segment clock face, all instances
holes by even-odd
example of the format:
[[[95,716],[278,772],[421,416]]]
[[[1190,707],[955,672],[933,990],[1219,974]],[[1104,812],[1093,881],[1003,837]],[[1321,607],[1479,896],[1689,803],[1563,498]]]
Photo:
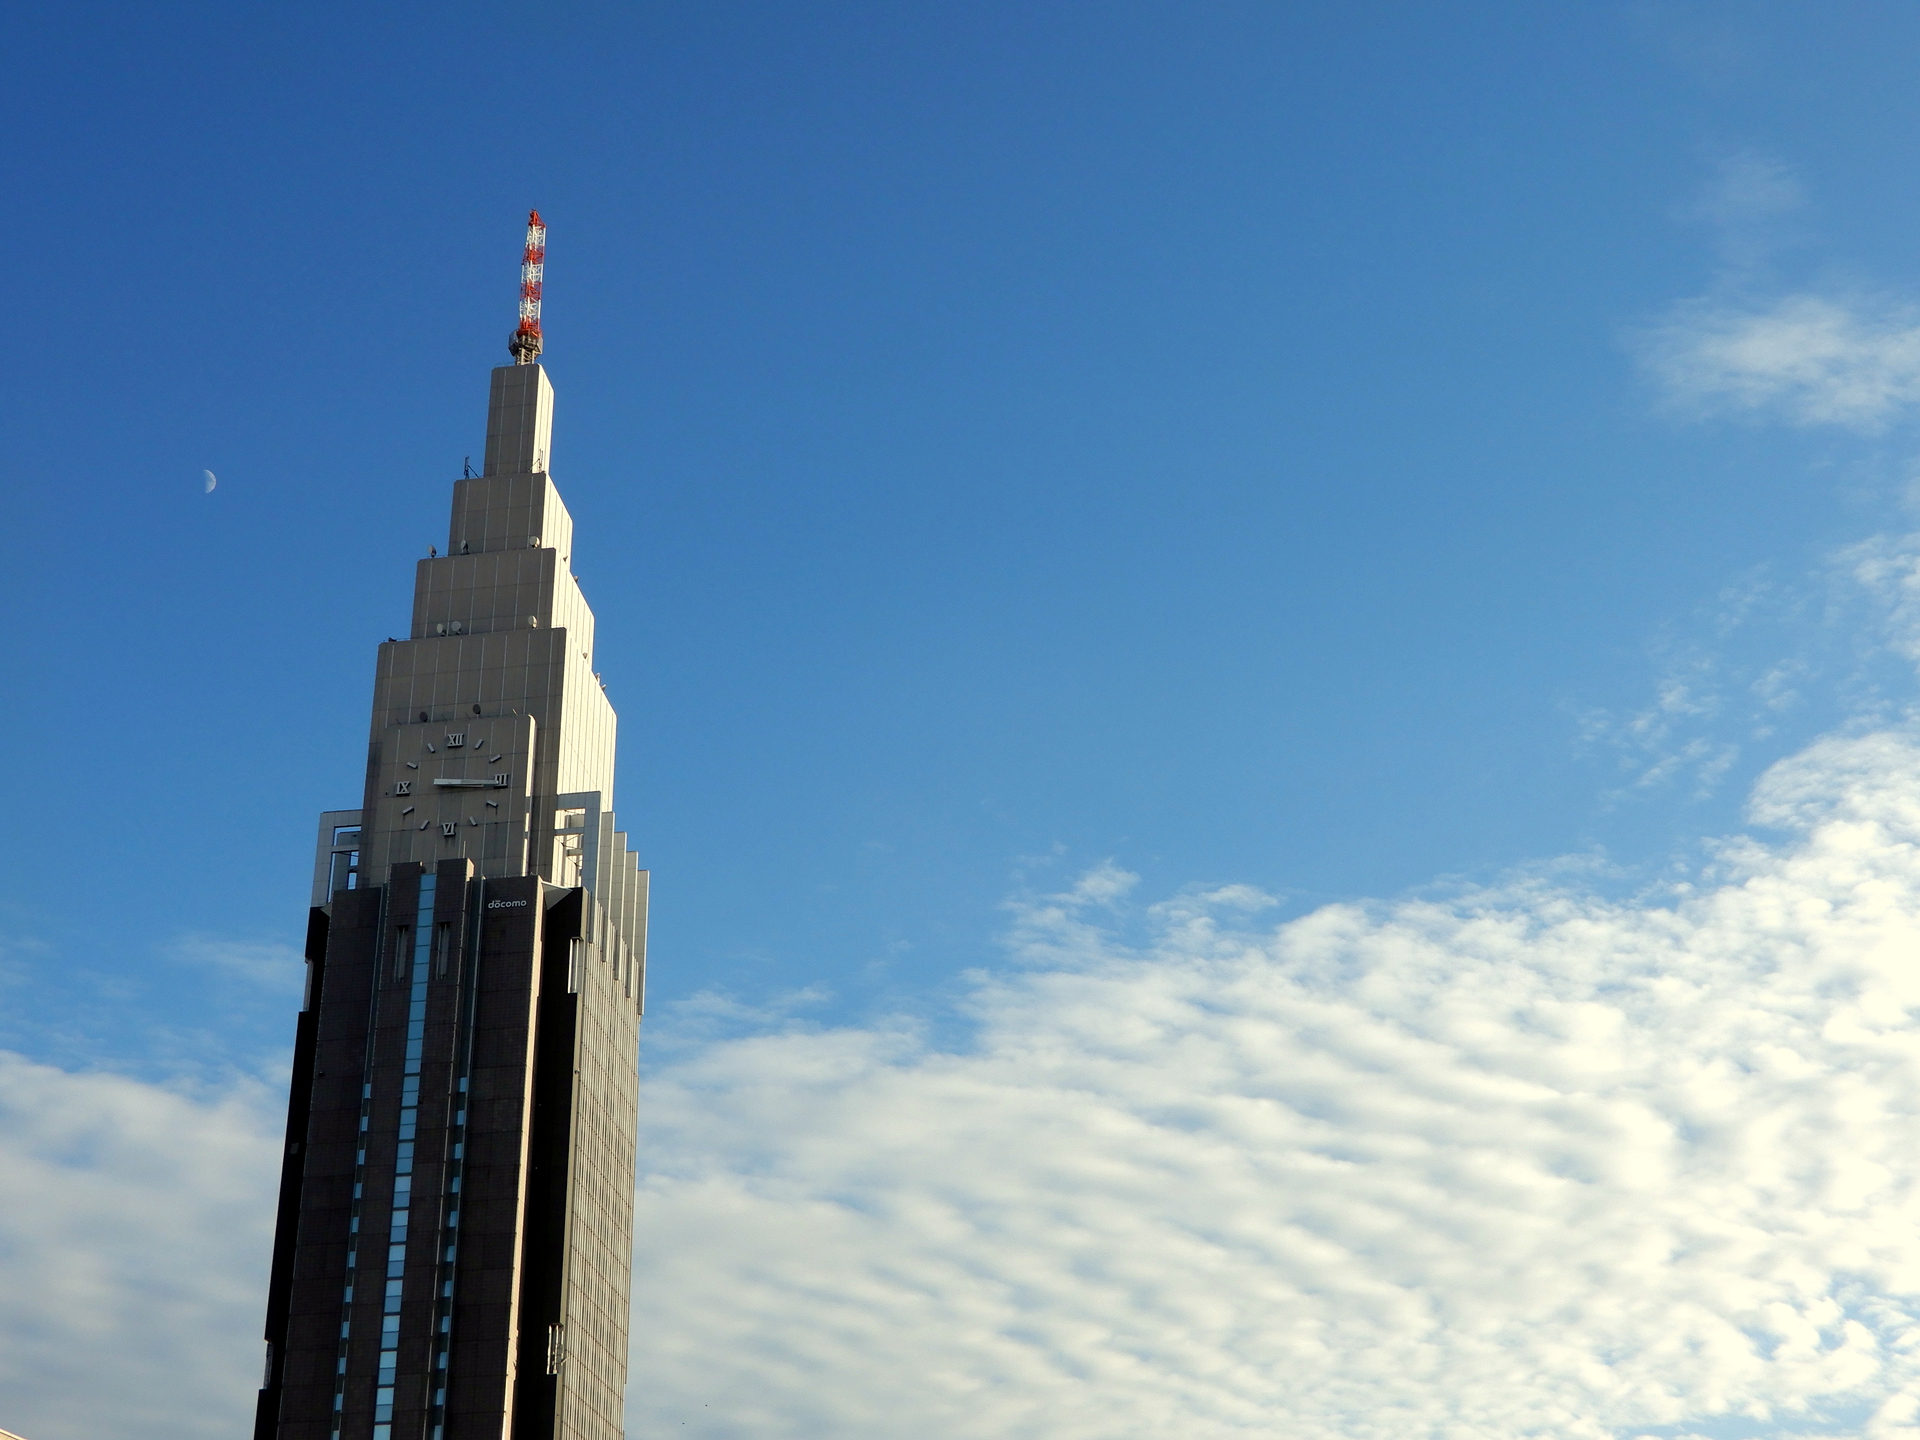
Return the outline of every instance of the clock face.
[[[382,735],[372,874],[381,874],[388,864],[462,858],[474,861],[483,875],[527,874],[530,780],[536,723],[529,715],[464,718],[453,723],[429,719],[394,725]]]

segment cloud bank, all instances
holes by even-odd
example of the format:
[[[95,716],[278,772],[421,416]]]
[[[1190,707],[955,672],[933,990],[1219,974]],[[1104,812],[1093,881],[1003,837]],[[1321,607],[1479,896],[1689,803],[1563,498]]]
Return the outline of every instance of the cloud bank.
[[[1743,1433],[1913,1436],[1919,1384],[1920,1190],[1920,745],[1890,733],[1822,743],[1770,772],[1754,796],[1753,819],[1792,838],[1725,845],[1714,873],[1664,903],[1610,904],[1547,885],[1375,908],[1335,906],[1265,933],[1251,926],[1249,891],[1201,893],[1150,908],[1151,939],[1128,947],[1111,932],[1116,874],[1022,910],[1015,948],[1031,970],[978,979],[979,1048],[963,1056],[925,1051],[910,1033],[795,1034],[726,1043],[653,1079],[641,1204],[632,1430],[732,1437],[1187,1437],[1626,1436],[1745,1416]]]
[[[177,1090],[108,1074],[74,1074],[0,1051],[0,1427],[39,1440],[84,1440],[113,1435],[169,1440],[225,1440],[250,1432],[254,1388],[259,1384],[265,1286],[271,1243],[285,1097],[254,1081],[232,1082],[210,1090]]]
[[[1236,886],[1139,906],[1112,867],[1015,910],[1011,967],[973,977],[974,1043],[962,1053],[932,1048],[912,1026],[765,1034],[691,1048],[646,1080],[630,1433],[759,1440],[1065,1440],[1745,1435],[1920,1436],[1920,734],[1891,730],[1823,741],[1770,770],[1751,798],[1756,837],[1729,840],[1688,886],[1624,903],[1540,879],[1439,900],[1328,907],[1281,926],[1261,921],[1265,897]],[[276,1148],[274,1098],[255,1085],[186,1092],[13,1060],[0,1071],[0,1423],[41,1440],[136,1433],[157,1439],[243,1434],[252,1398]]]

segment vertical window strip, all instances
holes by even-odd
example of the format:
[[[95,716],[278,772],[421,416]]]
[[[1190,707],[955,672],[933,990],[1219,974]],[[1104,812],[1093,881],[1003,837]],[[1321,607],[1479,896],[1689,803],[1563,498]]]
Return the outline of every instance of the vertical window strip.
[[[333,1399],[330,1435],[337,1440],[341,1431],[352,1306],[356,1286],[361,1206],[363,1195],[366,1154],[365,1137],[368,1128],[371,1104],[371,1084],[363,1082],[356,1147],[356,1157],[349,1223],[349,1234],[342,1302],[343,1309],[336,1369],[336,1387]]]
[[[374,1440],[391,1440],[391,1423],[398,1345],[399,1308],[404,1282],[405,1243],[408,1229],[412,1160],[417,1122],[428,959],[437,877],[429,872],[421,877],[415,925],[397,927],[394,946],[396,979],[410,980],[407,1043],[392,1213],[389,1231],[377,1384]],[[366,1146],[372,1103],[372,1082],[364,1082],[362,1090],[342,1321],[330,1437],[341,1440],[351,1315],[359,1266],[360,1214],[364,1193]],[[410,960],[404,978],[399,967]],[[369,1069],[373,1033],[369,1030]]]
[[[442,1229],[445,1243],[440,1255],[442,1280],[438,1305],[435,1369],[444,1372],[447,1368],[454,1286],[454,1275],[458,1252],[458,1234],[461,1179],[464,1168],[464,1139],[466,1129],[469,1079],[463,1074],[457,1081],[456,1111],[449,1132],[448,1184],[442,1203],[444,1214]],[[437,1383],[445,1385],[444,1374]]]
[[[398,1356],[399,1316],[403,1295],[425,1015],[437,877],[429,872],[421,877],[416,922],[412,929],[413,952],[409,968],[409,994],[399,1129],[395,1152],[393,1209],[388,1240],[382,1331],[376,1390],[375,1440],[390,1440]]]
[[[466,1052],[456,1054],[457,1075],[452,1100],[453,1110],[447,1130],[446,1191],[441,1200],[442,1220],[436,1247],[438,1280],[432,1350],[428,1440],[444,1440],[452,1313],[458,1245],[459,1205],[469,1093]],[[451,961],[451,933],[441,942],[440,973],[446,973]],[[473,917],[477,928],[485,885],[475,887]]]

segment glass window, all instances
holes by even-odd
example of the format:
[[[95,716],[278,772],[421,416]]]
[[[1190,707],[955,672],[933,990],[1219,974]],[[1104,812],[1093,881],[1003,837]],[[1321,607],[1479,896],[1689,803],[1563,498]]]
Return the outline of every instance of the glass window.
[[[329,891],[357,889],[357,872],[359,851],[334,850],[330,858]]]

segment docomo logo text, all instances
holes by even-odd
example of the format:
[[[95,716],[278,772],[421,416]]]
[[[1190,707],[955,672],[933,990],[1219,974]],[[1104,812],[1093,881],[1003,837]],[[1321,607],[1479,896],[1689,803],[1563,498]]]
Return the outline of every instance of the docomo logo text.
[[[527,907],[528,901],[524,899],[501,900],[497,899],[487,902],[486,908],[490,910],[519,907]]]

